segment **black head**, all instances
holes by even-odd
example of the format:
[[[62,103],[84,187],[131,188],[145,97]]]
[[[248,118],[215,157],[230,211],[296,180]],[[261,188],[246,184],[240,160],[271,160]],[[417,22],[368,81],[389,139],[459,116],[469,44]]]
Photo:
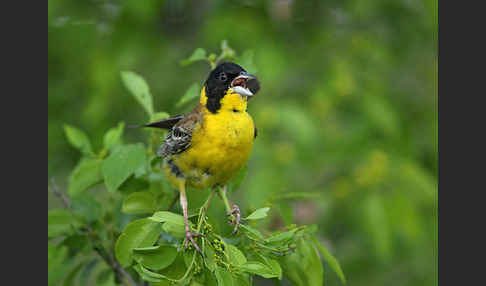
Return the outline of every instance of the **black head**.
[[[214,113],[221,107],[220,101],[225,95],[230,87],[233,87],[238,94],[241,89],[241,94],[247,96],[251,96],[257,92],[259,88],[259,84],[254,76],[247,74],[245,70],[240,66],[234,63],[225,62],[218,65],[209,75],[205,83],[206,95],[208,99],[206,105],[207,109]],[[251,91],[246,88],[247,80],[249,84],[248,87]],[[239,90],[237,92],[235,87]]]

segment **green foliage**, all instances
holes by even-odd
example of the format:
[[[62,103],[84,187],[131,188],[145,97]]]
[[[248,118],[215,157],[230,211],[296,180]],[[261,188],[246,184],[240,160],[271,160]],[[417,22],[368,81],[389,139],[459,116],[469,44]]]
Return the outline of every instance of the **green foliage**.
[[[48,3],[48,178],[55,177],[62,191],[67,189],[70,201],[83,194],[93,197],[101,206],[98,219],[90,221],[77,214],[59,222],[61,232],[49,239],[49,285],[120,285],[122,280],[111,267],[112,263],[93,250],[95,246],[107,257],[126,225],[134,220],[152,216],[154,212],[165,211],[181,214],[178,202],[169,208],[177,196],[160,172],[160,160],[153,155],[167,132],[163,130],[133,129],[128,127],[170,116],[187,112],[197,104],[197,96],[181,105],[176,105],[193,83],[202,84],[210,69],[221,59],[222,38],[235,54],[223,60],[234,61],[259,77],[263,88],[247,105],[258,130],[245,178],[238,185],[236,177],[228,186],[228,197],[240,206],[242,219],[259,208],[270,207],[267,217],[259,220],[244,220],[237,235],[233,236],[225,218],[225,208],[216,195],[207,211],[208,222],[228,245],[235,245],[247,258],[247,239],[256,243],[290,230],[289,225],[317,224],[306,228],[338,259],[349,285],[359,286],[399,284],[405,286],[437,285],[437,174],[438,167],[437,66],[437,0],[411,1],[316,1],[213,1],[204,7],[190,1],[78,1],[75,5],[55,0]],[[117,147],[143,141],[146,154],[145,168],[135,171],[114,192],[107,192],[100,166]],[[153,96],[153,114],[150,118],[121,78],[119,70],[132,70],[145,79]],[[155,210],[145,213],[135,213],[123,208],[123,201],[134,192],[150,192],[154,198]],[[195,265],[204,264],[199,275],[192,276],[191,285],[217,285],[216,267],[227,269],[213,260],[196,257]],[[283,271],[282,281],[246,274],[230,274],[236,285],[291,285],[285,266],[280,264]],[[209,192],[188,189],[189,211],[194,231],[197,226],[198,210]],[[166,268],[150,272],[178,279],[185,274],[188,258],[182,255]],[[323,261],[324,284],[330,286],[343,285],[324,253],[317,251]],[[89,145],[71,144],[63,127],[67,123],[89,136]],[[108,130],[117,128],[121,122],[125,122],[120,143],[106,149],[104,137]],[[181,66],[181,59],[190,58],[198,46],[205,49],[205,60],[199,60],[187,67]],[[182,239],[170,235],[163,229],[160,241],[153,244],[180,247]],[[62,209],[62,201],[49,192],[48,210]],[[125,270],[142,286],[141,275],[129,265]],[[76,168],[89,159],[98,168]],[[166,279],[150,285],[170,285]],[[248,257],[248,261],[260,261],[258,257]],[[203,252],[215,252],[208,245]],[[79,264],[79,270],[67,279]]]
[[[96,157],[89,144],[89,139],[74,127],[66,127],[66,135],[73,145],[82,151],[83,157],[70,178],[69,193],[72,197],[71,210],[54,210],[48,213],[49,238],[65,236],[62,244],[71,251],[87,251],[85,245],[92,245],[94,250],[105,259],[109,257],[109,247],[113,247],[115,259],[121,266],[138,274],[138,278],[156,285],[252,285],[253,276],[281,280],[285,277],[299,285],[322,285],[322,263],[312,247],[317,241],[313,236],[314,229],[302,226],[288,225],[285,230],[263,232],[245,223],[253,223],[267,218],[271,208],[265,207],[257,209],[242,219],[244,223],[236,236],[230,237],[218,231],[224,223],[217,219],[217,225],[208,216],[207,211],[215,190],[207,190],[208,197],[205,202],[190,215],[189,227],[203,235],[197,239],[204,255],[200,256],[191,245],[188,249],[184,249],[185,230],[184,217],[169,210],[160,209],[162,201],[177,194],[161,176],[160,164],[152,164],[153,157],[151,148],[145,148],[143,144],[125,144],[122,139],[124,122],[106,132],[103,139],[103,148]],[[169,115],[163,112],[154,112],[148,87],[142,77],[126,71],[121,74],[127,87],[151,117],[156,120]],[[105,210],[100,203],[84,191],[102,181],[110,194],[120,194],[121,207],[118,212],[112,207]],[[86,283],[96,265],[96,260],[74,266],[63,282],[70,283],[78,276]],[[246,165],[228,186],[230,190],[238,190],[249,171]],[[144,217],[130,217],[126,226],[114,231],[112,222],[121,219],[121,214],[140,215]],[[105,270],[98,275],[97,282],[111,283],[113,275],[121,275],[114,267],[112,274]],[[281,269],[293,268],[297,260],[307,267],[313,267],[316,271],[286,272]],[[200,87],[194,84],[177,105],[182,105],[194,97]],[[236,56],[225,40],[219,60]],[[184,63],[195,62],[202,53],[199,49]],[[328,252],[322,252],[334,268],[337,262]],[[158,135],[152,132],[148,142],[153,142]],[[248,66],[252,57],[245,53]]]

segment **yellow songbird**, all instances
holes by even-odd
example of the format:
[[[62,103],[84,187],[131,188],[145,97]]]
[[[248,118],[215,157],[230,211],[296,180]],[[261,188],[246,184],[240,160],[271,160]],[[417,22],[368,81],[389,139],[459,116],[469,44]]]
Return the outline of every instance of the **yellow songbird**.
[[[251,153],[253,142],[257,135],[257,131],[252,118],[247,112],[247,102],[260,88],[259,82],[255,76],[247,73],[242,67],[233,63],[221,63],[209,75],[201,91],[199,105],[187,114],[173,117],[144,125],[146,127],[164,128],[170,130],[159,150],[158,155],[163,158],[163,169],[170,182],[180,193],[180,202],[185,220],[185,247],[187,248],[189,240],[197,250],[201,252],[193,237],[200,235],[190,230],[188,222],[186,189],[187,185],[197,188],[205,188],[222,187],[222,191],[226,192],[226,185],[242,167],[247,161]],[[235,227],[233,233],[237,231],[240,218],[240,212],[237,205],[231,204],[231,209],[227,214],[235,216]],[[225,194],[222,199],[226,199]]]

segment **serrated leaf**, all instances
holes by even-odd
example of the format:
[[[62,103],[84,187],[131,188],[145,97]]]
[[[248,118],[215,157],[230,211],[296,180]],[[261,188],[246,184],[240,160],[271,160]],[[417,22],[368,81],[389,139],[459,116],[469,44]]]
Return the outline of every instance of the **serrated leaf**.
[[[199,84],[195,83],[193,83],[187,90],[184,95],[180,98],[181,99],[177,102],[176,107],[179,107],[192,100],[198,97],[200,92],[200,89]]]
[[[172,246],[163,245],[158,247],[155,249],[147,250],[149,249],[142,250],[138,249],[134,249],[133,258],[139,263],[143,265],[143,266],[152,270],[160,270],[165,268],[172,264],[175,260],[177,256],[177,249]]]
[[[220,267],[216,267],[215,271],[215,275],[218,283],[218,286],[233,286],[234,284],[234,282],[231,273]]]
[[[256,220],[261,219],[266,217],[268,212],[271,209],[268,207],[264,207],[266,208],[262,208],[258,209],[251,214],[247,217],[246,216],[246,220]]]
[[[315,237],[312,237],[312,241],[321,254],[323,259],[328,263],[331,268],[338,276],[343,284],[346,284],[346,279],[343,272],[341,267],[338,261],[328,250],[323,244],[319,243]]]
[[[160,236],[162,230],[159,223],[152,221],[147,218],[143,218],[129,223],[125,228],[115,244],[115,255],[117,260],[123,267],[127,267],[131,265],[132,261],[133,249],[136,248],[152,246]]]
[[[261,276],[265,278],[271,278],[278,277],[278,273],[274,273],[271,268],[260,262],[254,261],[250,261],[240,266],[239,269],[242,271]]]
[[[88,155],[93,155],[91,144],[86,134],[81,130],[70,125],[65,124],[64,127],[65,134],[67,138],[71,145],[82,152],[83,154]]]
[[[103,177],[101,171],[101,167],[102,161],[97,159],[85,159],[80,161],[69,177],[68,188],[68,194],[73,197],[77,196],[87,189],[103,181]]]
[[[235,265],[242,265],[246,263],[248,261],[247,260],[244,254],[235,246],[230,244],[225,244],[226,248],[225,249],[228,256],[230,262]]]
[[[102,215],[102,208],[100,203],[95,199],[91,196],[83,194],[73,198],[72,201],[72,205],[73,213],[82,217],[86,221],[90,223],[94,221],[99,219]]]
[[[115,146],[123,144],[122,143],[122,135],[124,130],[124,126],[125,126],[124,122],[120,122],[117,127],[112,128],[107,131],[104,136],[103,143],[104,141],[104,149],[109,150]]]
[[[143,192],[136,192],[132,193],[125,198],[123,202],[122,208],[122,212],[128,214],[136,214],[153,213],[156,209],[156,205],[157,201],[153,194],[147,190]]]
[[[145,149],[142,144],[132,144],[130,145],[125,145],[117,147],[103,162],[101,168],[105,183],[109,191],[115,191],[120,185],[140,168],[144,168],[146,161],[146,156]]]
[[[198,61],[207,59],[206,51],[205,50],[201,48],[197,48],[188,59],[181,61],[181,65],[184,66],[186,66],[195,62]]]
[[[80,225],[79,221],[77,221],[70,211],[62,209],[55,209],[48,212],[48,237],[50,238],[58,236],[64,234],[72,234],[73,230],[79,227]]]
[[[135,98],[142,106],[148,114],[150,118],[154,112],[153,107],[153,100],[148,86],[145,80],[139,75],[133,72],[129,71],[122,71],[121,74],[122,79],[126,87],[132,94]]]
[[[243,67],[248,73],[253,74],[257,72],[258,71],[256,66],[254,62],[254,51],[252,50],[247,50],[239,57],[238,61],[237,61],[239,65]]]

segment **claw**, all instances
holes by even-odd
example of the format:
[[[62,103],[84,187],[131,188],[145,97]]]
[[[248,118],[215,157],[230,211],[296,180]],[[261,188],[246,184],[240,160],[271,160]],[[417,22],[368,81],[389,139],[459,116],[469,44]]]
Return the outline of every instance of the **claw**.
[[[232,225],[234,224],[235,225],[234,229],[232,233],[233,235],[237,233],[240,221],[241,216],[239,207],[237,205],[233,204],[233,206],[231,210],[227,213],[227,216],[234,215],[235,215],[236,219],[234,220],[229,221],[229,224]]]
[[[194,248],[201,254],[202,254],[202,252],[193,238],[194,237],[203,236],[203,235],[199,233],[191,232],[190,230],[186,229],[185,239],[184,244],[184,248],[187,249],[189,241],[190,241]]]

